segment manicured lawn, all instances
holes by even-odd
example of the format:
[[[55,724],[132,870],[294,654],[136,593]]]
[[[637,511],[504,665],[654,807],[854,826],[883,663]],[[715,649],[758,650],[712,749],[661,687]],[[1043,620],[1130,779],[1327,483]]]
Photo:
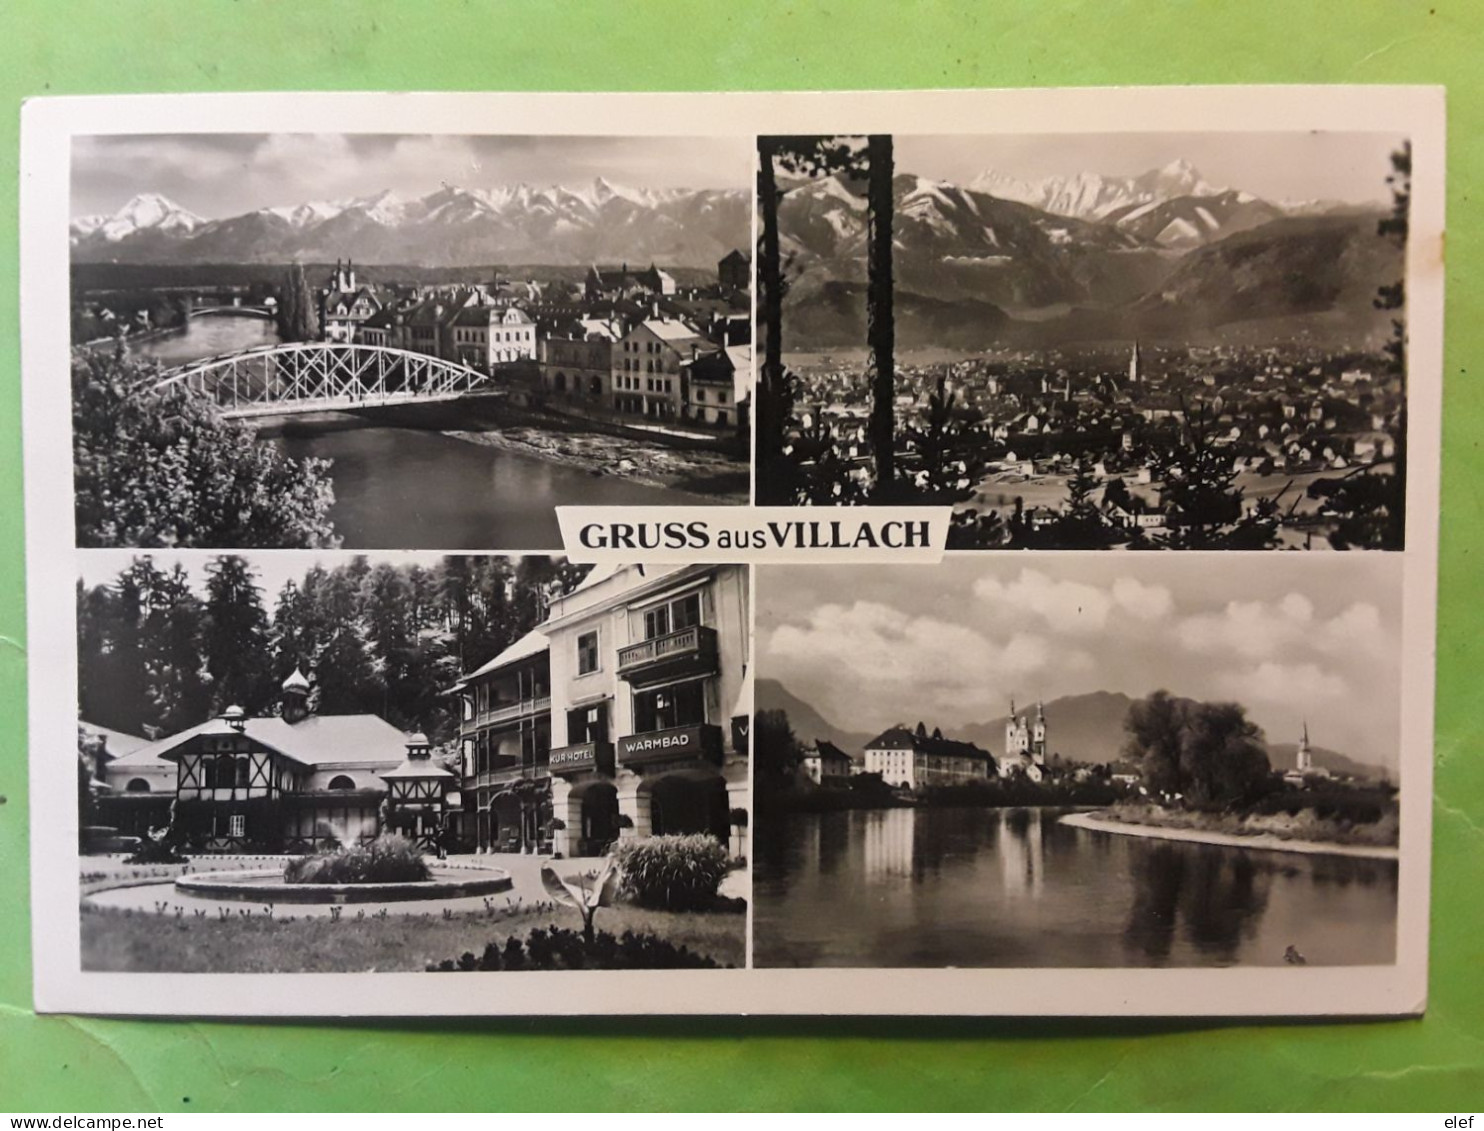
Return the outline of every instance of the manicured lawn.
[[[551,924],[579,930],[580,917],[569,908],[492,916],[468,914],[454,918],[397,916],[356,918],[352,908],[338,921],[325,918],[199,918],[98,912],[84,908],[81,920],[82,969],[92,971],[246,973],[423,971],[429,963],[458,958],[466,950],[480,955],[487,943]],[[714,959],[719,965],[741,967],[745,961],[745,914],[734,912],[673,913],[622,905],[598,911],[594,926],[619,936],[624,930],[649,931]]]

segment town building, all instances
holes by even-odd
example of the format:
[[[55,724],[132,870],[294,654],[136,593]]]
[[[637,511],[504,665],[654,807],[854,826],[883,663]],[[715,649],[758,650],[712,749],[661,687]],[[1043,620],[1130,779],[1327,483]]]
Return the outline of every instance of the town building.
[[[864,772],[880,774],[883,781],[894,787],[913,789],[988,780],[993,762],[992,754],[973,744],[944,738],[938,729],[928,734],[923,723],[919,723],[915,731],[899,724],[872,739],[864,748]]]
[[[535,359],[537,354],[536,323],[516,306],[500,308],[487,304],[471,303],[458,310],[451,319],[448,332],[448,352],[441,356],[485,373],[492,373],[497,366]]]
[[[613,350],[611,380],[615,409],[622,413],[660,420],[676,420],[684,414],[685,400],[682,378],[682,364],[692,360],[700,351],[711,349],[710,343],[692,326],[678,319],[660,317],[646,319],[633,326],[616,344]]]
[[[611,398],[614,344],[622,335],[621,327],[611,320],[592,318],[572,320],[561,330],[542,337],[539,348],[539,374],[543,391],[549,396],[608,409],[612,407]]]
[[[858,759],[827,740],[816,740],[814,747],[805,751],[802,758],[801,767],[806,777],[815,784],[824,786],[844,784],[859,768]]]
[[[353,263],[337,261],[336,268],[325,287],[319,293],[320,336],[326,341],[347,343],[359,340],[359,327],[383,308],[383,302],[370,286],[358,286]]]
[[[461,700],[460,744],[463,810],[459,821],[463,839],[477,851],[535,852],[550,840],[551,798],[549,759],[551,744],[551,692],[549,642],[540,630],[531,630],[455,686]]]
[[[504,833],[516,805],[501,799],[525,793],[552,851],[570,855],[602,855],[620,838],[677,833],[711,834],[737,855],[747,856],[749,590],[744,566],[598,566],[572,592],[552,598],[546,620],[535,630],[455,686],[464,703],[464,823],[481,851],[508,849],[523,842]]]
[[[308,851],[331,845],[363,843],[375,838],[386,823],[403,829],[429,849],[441,835],[441,811],[419,795],[415,809],[404,813],[389,795],[387,774],[429,754],[425,737],[408,737],[375,714],[319,715],[310,710],[311,686],[304,675],[296,671],[282,684],[280,714],[251,718],[236,706],[186,731],[154,741],[108,763],[104,774],[110,785],[121,780],[124,788],[98,800],[106,823],[137,836],[170,822],[195,851]],[[166,819],[142,826],[135,812],[144,796],[153,798]]]
[[[719,261],[717,269],[718,281],[720,287],[746,291],[751,287],[752,269],[750,259],[741,251],[735,248]]]
[[[646,270],[630,270],[626,263],[619,267],[607,267],[591,266],[584,282],[584,297],[589,303],[658,296],[674,295],[678,285],[673,277],[652,265]]]
[[[749,429],[751,394],[753,385],[752,346],[740,345],[701,353],[691,360],[681,363],[685,401],[682,415],[689,420],[721,428]]]

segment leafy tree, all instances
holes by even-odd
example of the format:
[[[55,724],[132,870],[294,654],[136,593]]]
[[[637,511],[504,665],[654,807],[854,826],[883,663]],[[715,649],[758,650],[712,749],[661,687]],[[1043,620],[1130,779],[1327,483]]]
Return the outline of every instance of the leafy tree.
[[[295,262],[286,270],[282,285],[282,294],[277,309],[277,326],[280,338],[287,342],[315,341],[319,338],[319,319],[316,301],[301,264]]]
[[[1174,549],[1266,550],[1277,544],[1280,497],[1259,499],[1252,507],[1246,507],[1244,491],[1236,482],[1238,473],[1232,455],[1214,443],[1204,405],[1196,415],[1186,412],[1182,439],[1152,461],[1159,477],[1163,480],[1162,497],[1168,527],[1161,544]]]
[[[803,756],[803,746],[793,731],[786,710],[772,709],[756,711],[753,724],[754,783],[760,798],[791,786]]]
[[[253,714],[262,713],[273,701],[276,689],[271,670],[269,622],[252,566],[239,555],[220,555],[206,565],[206,667],[212,679],[212,710],[219,712],[234,704]]]
[[[1271,772],[1261,730],[1246,717],[1245,709],[1236,703],[1207,703],[1174,697],[1163,689],[1131,704],[1124,723],[1127,736],[1121,756],[1140,765],[1146,785],[1155,792],[1181,798],[1187,805],[1237,805],[1248,799]]]
[[[157,389],[158,368],[135,364],[122,355],[80,351],[74,354],[72,372],[75,513],[78,545],[310,547],[336,545],[328,513],[334,498],[326,460],[291,460],[257,438],[252,429],[222,419],[214,405],[176,383]]]

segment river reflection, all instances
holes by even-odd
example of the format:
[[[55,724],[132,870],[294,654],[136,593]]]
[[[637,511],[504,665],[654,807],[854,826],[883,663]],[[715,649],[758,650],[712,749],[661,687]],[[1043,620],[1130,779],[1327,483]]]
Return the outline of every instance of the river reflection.
[[[754,889],[754,961],[761,966],[929,966],[1068,967],[1277,965],[1292,944],[1314,965],[1388,964],[1395,960],[1396,864],[1389,861],[1224,848],[1098,833],[1059,824],[1057,810],[895,809],[883,811],[777,815],[760,822]]]

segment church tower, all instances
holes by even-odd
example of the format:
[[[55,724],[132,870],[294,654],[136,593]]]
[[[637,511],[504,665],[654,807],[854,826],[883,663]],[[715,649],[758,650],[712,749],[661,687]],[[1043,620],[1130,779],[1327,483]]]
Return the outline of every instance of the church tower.
[[[1035,765],[1045,765],[1047,749],[1047,729],[1043,703],[1038,701],[1036,718],[1031,733],[1031,755]]]
[[[1025,722],[1018,717],[1013,697],[1010,703],[1010,715],[1006,725],[1006,757],[1010,759],[1029,753],[1029,735]]]
[[[1129,366],[1128,377],[1131,385],[1139,385],[1142,381],[1140,366],[1141,362],[1140,351],[1138,341],[1134,340]]]
[[[1301,738],[1296,751],[1296,771],[1302,775],[1312,771],[1312,758],[1306,720],[1303,725]]]

